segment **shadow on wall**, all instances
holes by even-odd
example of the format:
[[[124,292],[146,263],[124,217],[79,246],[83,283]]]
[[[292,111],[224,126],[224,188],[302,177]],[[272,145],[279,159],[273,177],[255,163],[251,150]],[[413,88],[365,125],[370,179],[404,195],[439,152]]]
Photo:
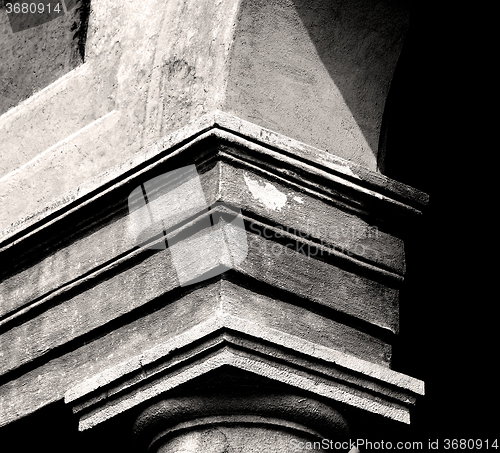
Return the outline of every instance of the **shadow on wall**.
[[[240,8],[231,57],[225,110],[242,118],[362,165],[371,170],[377,171],[377,153],[384,106],[408,24],[408,11],[405,0],[317,0],[313,2],[306,0],[283,0],[272,2],[261,0],[243,0]]]
[[[41,3],[0,0],[0,54],[2,58],[0,62],[0,115],[47,86],[84,62],[88,20],[90,12],[90,0],[65,0],[64,4],[56,0]]]
[[[293,0],[296,9],[310,37],[323,64],[342,96],[356,122],[377,162],[383,161],[384,146],[379,147],[384,111],[390,87],[403,44],[409,21],[409,2],[394,0],[337,0],[318,0],[312,3],[307,0]],[[377,165],[378,170],[384,170]]]
[[[436,120],[435,115],[439,115],[441,99],[437,93],[438,86],[436,72],[428,70],[439,66],[435,61],[431,63],[433,50],[428,48],[435,45],[429,37],[430,33],[422,25],[417,11],[413,11],[409,29],[395,72],[385,106],[379,144],[378,167],[380,172],[389,177],[428,193],[433,192],[430,183],[430,174],[435,166],[428,163],[437,156],[431,150],[437,143],[431,144],[431,140],[437,139],[437,131],[428,134],[433,129],[428,127]]]

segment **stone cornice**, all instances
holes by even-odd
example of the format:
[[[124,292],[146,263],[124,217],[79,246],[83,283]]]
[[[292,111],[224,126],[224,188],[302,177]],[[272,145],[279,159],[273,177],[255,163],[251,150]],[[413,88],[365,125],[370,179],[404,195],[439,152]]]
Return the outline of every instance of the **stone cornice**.
[[[376,394],[385,401],[372,403],[369,395],[356,406],[407,423],[410,404],[419,390],[384,381],[383,374],[372,378],[370,369],[390,367],[392,343],[399,329],[398,293],[404,278],[404,232],[407,224],[417,218],[428,200],[424,194],[323,152],[218,111],[184,128],[117,167],[77,188],[72,194],[7,231],[1,243],[0,256],[11,265],[2,272],[0,326],[2,345],[18,344],[17,351],[7,348],[0,369],[2,383],[25,380],[35,386],[31,376],[39,368],[50,368],[50,358],[61,359],[80,350],[85,343],[100,349],[100,337],[125,332],[127,323],[149,317],[148,311],[165,307],[170,316],[184,316],[184,298],[194,304],[193,325],[211,318],[210,309],[223,303],[233,318],[259,319],[263,330],[276,327],[276,345],[283,333],[309,342],[313,358],[304,358],[299,368],[331,374],[313,363],[320,344],[335,355],[336,348],[366,362],[366,371],[352,370],[347,373],[365,376],[362,385],[342,374],[343,386],[354,385],[355,392]],[[248,242],[248,257],[222,277],[199,285],[192,290],[212,294],[198,299],[180,290],[170,250],[148,250],[149,243],[138,245],[130,232],[127,197],[137,186],[167,170],[195,163],[210,206],[220,201],[240,208]],[[199,356],[200,366],[240,366],[238,352],[242,346],[225,336],[211,360]],[[287,200],[280,210],[268,206],[251,189],[269,187]],[[325,233],[341,225],[351,226],[362,232],[361,236],[331,239]],[[326,383],[324,396],[349,405],[348,390]],[[268,346],[265,353],[247,345],[245,354],[268,354],[270,362],[280,354],[277,346]],[[294,316],[316,323],[319,332],[311,332],[307,324],[291,322]],[[310,382],[291,368],[288,372],[300,387]],[[236,329],[224,323],[208,335],[223,334]],[[211,287],[219,283],[227,289],[226,300],[220,291],[214,296]],[[39,398],[46,402],[59,397],[50,389]],[[192,224],[182,222],[171,231],[176,235]],[[381,227],[377,237],[366,235],[372,225]],[[306,229],[307,221],[323,226],[323,231]],[[247,372],[255,373],[256,359],[249,359]],[[366,245],[366,254],[352,250],[359,243]],[[188,222],[199,222],[204,213],[190,218]],[[75,381],[62,383],[61,394]],[[405,379],[389,370],[390,379]],[[99,371],[109,366],[105,360]],[[271,373],[268,378],[280,380]]]
[[[0,252],[7,247],[18,242],[84,206],[162,164],[169,159],[182,153],[198,142],[213,136],[228,140],[266,156],[278,159],[302,172],[307,172],[328,180],[347,189],[381,202],[401,208],[409,213],[418,214],[427,203],[429,197],[424,193],[353,163],[335,156],[325,151],[310,146],[220,111],[216,111],[206,115],[139,152],[132,158],[81,185],[40,210],[14,223],[1,233]]]
[[[147,256],[151,252],[146,248],[140,248],[134,247],[122,255],[111,260],[104,265],[96,268],[67,283],[61,285],[33,300],[17,309],[11,311],[0,316],[0,333],[9,329],[11,324],[16,324],[20,322],[24,322],[37,316],[44,307],[50,307],[56,305],[70,293],[74,294],[84,290],[80,289],[116,273],[119,268],[126,266],[128,262],[134,261],[142,256]],[[281,236],[281,242],[296,243],[296,249],[303,248],[307,250],[313,248],[321,253],[324,259],[328,262],[338,260],[356,268],[362,273],[372,274],[376,279],[390,282],[393,286],[399,286],[403,281],[403,275],[391,269],[386,269],[378,263],[368,261],[362,257],[351,253],[347,254],[335,249],[335,245],[329,246],[314,241],[315,238],[307,238],[272,226],[268,219],[257,219],[244,214],[242,218],[247,223],[251,223],[254,229],[266,230],[275,233],[268,239],[274,242],[278,241],[277,236]],[[245,275],[244,270],[234,269],[233,273]],[[191,223],[184,225],[180,230],[186,229],[198,219],[194,219]]]
[[[396,213],[394,224],[399,223],[401,217],[418,215],[428,198],[422,193],[325,152],[280,135],[222,112],[215,112],[170,135],[130,160],[81,186],[48,208],[13,226],[5,235],[0,243],[0,255],[14,247],[29,250],[22,241],[30,240],[37,244],[46,240],[45,228],[52,227],[54,233],[59,222],[67,218],[78,219],[80,210],[91,207],[123,186],[138,181],[148,172],[167,163],[176,156],[189,156],[202,166],[218,160],[253,172],[267,179],[291,187],[322,202],[346,208],[359,215],[382,215],[383,209]],[[371,273],[378,279],[384,279],[397,286],[402,282],[404,269],[369,257],[342,250],[342,244],[330,243],[322,237],[303,234],[292,229],[285,231],[277,228],[276,220],[249,207],[242,217],[257,227],[274,233],[271,240],[276,241],[278,236],[297,244],[297,249],[313,247],[325,254],[325,259],[340,260],[364,273]],[[143,252],[130,247],[117,257],[110,256],[106,263],[89,269],[69,281],[62,281],[45,291],[38,291],[37,297],[30,297],[28,293],[10,309],[0,311],[0,330],[8,329],[10,324],[31,318],[45,306],[51,306],[68,293],[78,291],[78,287],[96,281]],[[238,204],[238,199],[230,199],[235,194],[219,192],[218,197],[227,202]],[[213,139],[220,145],[211,151],[204,145]],[[93,220],[83,219],[86,223],[99,222],[99,218]],[[198,144],[202,147],[190,154]]]
[[[117,366],[101,373],[68,390],[65,396],[65,402],[73,407],[73,411],[80,416],[80,429],[85,430],[144,403],[177,387],[222,366],[230,366],[302,389],[313,394],[394,420],[409,424],[409,408],[424,391],[423,382],[405,375],[360,359],[254,323],[228,315],[221,314],[204,323]]]

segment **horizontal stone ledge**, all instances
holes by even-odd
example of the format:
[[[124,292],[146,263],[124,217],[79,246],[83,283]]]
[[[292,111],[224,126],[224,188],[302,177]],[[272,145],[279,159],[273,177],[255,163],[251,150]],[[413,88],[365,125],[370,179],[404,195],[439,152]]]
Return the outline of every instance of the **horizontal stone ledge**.
[[[216,280],[189,290],[176,290],[167,298],[163,297],[149,302],[137,301],[141,306],[125,314],[115,313],[121,306],[103,310],[117,316],[103,326],[91,311],[98,327],[91,331],[55,349],[2,378],[0,389],[0,426],[27,415],[47,405],[60,400],[68,389],[105,370],[125,362],[214,317],[219,310],[229,315],[255,323],[262,327],[293,336],[302,338],[311,343],[331,349],[387,368],[390,360],[391,346],[379,339],[320,314],[309,311],[310,307],[293,305],[289,299],[281,300],[266,290],[261,294],[254,293],[251,289],[240,287],[238,282]],[[125,301],[125,309],[130,309]],[[33,341],[29,347],[37,345]]]
[[[360,185],[366,185],[379,192],[389,194],[398,199],[413,203],[417,206],[424,206],[428,201],[428,195],[407,185],[391,179],[379,173],[371,171],[360,165],[278,133],[232,115],[221,111],[213,112],[214,119],[213,124],[231,133],[235,133],[256,143],[261,143],[284,153],[293,158],[297,158],[315,167],[324,169],[332,173],[336,173],[356,182]]]
[[[101,269],[70,284],[3,320],[0,343],[6,346],[0,374],[8,373],[44,355],[68,342],[73,342],[78,338],[159,297],[169,297],[169,293],[179,287],[175,268],[169,249],[155,253],[149,250],[139,249]],[[258,235],[247,233],[248,254],[244,261],[236,265],[232,272],[253,278],[257,289],[260,282],[295,295],[297,299],[345,314],[355,325],[357,319],[364,321],[361,331],[371,327],[394,333],[398,332],[397,298],[399,290],[387,282],[381,282],[340,267],[336,261],[320,260],[315,256],[308,256]],[[18,348],[24,355],[7,347],[17,341]],[[272,249],[272,244],[276,244],[280,250]],[[123,294],[124,288],[128,288],[127,295]]]
[[[298,241],[299,250],[309,240],[308,246],[317,247],[324,255],[328,253],[390,278],[397,279],[404,274],[404,258],[402,238],[370,221],[336,206],[329,200],[297,188],[291,188],[279,180],[268,179],[249,169],[236,168],[231,164],[216,159],[215,165],[199,175],[209,204],[223,201],[238,207],[244,212],[249,226],[261,224],[270,231],[274,231],[273,236],[284,235]],[[66,218],[29,238],[31,247],[22,242],[4,248],[1,253],[6,253],[11,266],[3,272],[9,272],[0,285],[0,326],[13,312],[30,310],[29,305],[38,304],[47,295],[66,285],[74,285],[80,279],[91,275],[127,255],[135,248],[136,242],[129,231],[130,221],[126,213],[126,202],[123,193],[100,205],[100,211],[90,210],[90,206],[82,207],[82,211],[76,210],[71,217]],[[262,203],[261,193],[250,192],[265,184],[288,199],[283,209]],[[63,247],[59,243],[63,238],[65,242]],[[30,260],[34,260],[35,266],[30,266]]]
[[[11,318],[10,322],[20,325],[4,325],[5,330],[0,336],[0,344],[5,346],[0,372],[6,380],[8,374],[15,372],[69,344],[77,345],[96,330],[106,329],[106,325],[117,322],[121,318],[162,298],[167,303],[171,303],[179,297],[181,289],[175,276],[176,272],[168,249],[152,254],[147,250],[137,251],[130,259],[138,262],[132,267],[125,261],[113,264],[106,272],[84,279],[79,283],[82,287],[65,288],[66,293],[54,294],[44,302],[47,307],[33,306],[32,311],[18,314],[21,319]],[[279,293],[294,294],[293,302],[289,305],[299,307],[303,315],[313,316],[308,311],[323,311],[323,317],[331,322],[331,327],[344,325],[343,329],[358,333],[360,344],[375,341],[384,349],[390,348],[385,337],[398,332],[397,300],[398,290],[355,274],[342,270],[322,261],[301,255],[292,250],[279,256],[266,252],[265,239],[255,235],[248,243],[249,250],[247,259],[230,271],[236,276],[241,275],[249,279],[250,288],[265,285]],[[390,355],[388,350],[377,354],[376,361],[390,362]],[[234,304],[234,309],[243,310],[246,305],[243,298],[241,303]],[[349,337],[345,331],[345,347],[355,347],[348,342]],[[281,302],[277,299],[267,303],[277,307]],[[148,253],[144,260],[138,261],[139,253]],[[367,348],[366,355],[372,354],[371,348]],[[270,315],[274,319],[279,319],[278,314]],[[363,335],[375,340],[361,339]],[[264,315],[262,323],[269,322]],[[16,349],[9,348],[13,344],[17,344]],[[342,290],[336,290],[337,286],[342,286]]]
[[[308,264],[313,264],[320,260],[331,266],[346,266],[369,279],[378,282],[383,282],[390,287],[397,287],[404,281],[401,274],[383,266],[383,262],[375,262],[345,250],[341,246],[312,237],[308,238],[289,229],[277,229],[272,222],[259,215],[259,221],[248,215],[241,215],[242,219],[252,227],[246,230],[248,240],[270,251],[275,247],[275,252],[291,256],[296,254],[300,259],[302,254],[309,259]],[[64,298],[66,293],[79,291],[78,287],[87,285],[93,281],[97,281],[122,267],[127,265],[127,261],[137,260],[141,254],[150,253],[146,249],[152,244],[146,243],[142,247],[124,248],[119,249],[121,255],[93,268],[88,266],[86,271],[67,282],[54,276],[57,281],[54,286],[46,288],[45,293],[40,294],[40,283],[33,283],[18,296],[19,290],[27,279],[31,279],[34,272],[33,268],[26,269],[25,274],[16,275],[0,284],[0,296],[13,307],[9,312],[5,306],[0,314],[0,332],[19,319],[31,319],[30,311],[41,310],[44,305],[50,306],[58,298]],[[66,260],[69,253],[75,254],[79,264],[78,249],[82,248],[86,252],[97,243],[111,242],[113,238],[123,238],[126,227],[124,219],[118,219],[114,224],[103,229],[91,235],[87,245],[71,245],[50,257],[48,265],[53,269],[59,255]],[[191,226],[200,217],[196,217],[189,223],[181,227],[180,231]],[[200,216],[208,216],[221,208],[200,214]],[[67,268],[68,262],[59,264],[60,269]],[[15,293],[9,292],[8,287],[12,287]],[[266,230],[274,233],[270,235],[266,234]],[[128,244],[121,239],[117,242]],[[245,269],[244,262],[239,267]],[[131,241],[128,247],[133,247]],[[84,264],[82,271],[86,269]],[[19,299],[14,306],[17,297]]]
[[[424,394],[423,383],[410,377],[339,352],[275,330],[264,328],[254,323],[228,315],[216,317],[199,326],[120,365],[93,377],[65,392],[65,401],[72,406],[77,415],[81,412],[80,429],[87,429],[125,411],[222,366],[230,366],[278,381],[335,401],[375,413],[394,420],[409,423],[409,408],[415,401],[416,396]],[[192,353],[189,346],[214,333],[228,329],[229,337],[225,334],[209,343],[208,348],[198,345]],[[254,347],[252,338],[269,342],[271,346],[280,346],[284,355],[277,357],[273,351]],[[327,368],[320,371],[307,359],[324,363]],[[243,342],[238,344],[239,333],[244,333]],[[300,364],[295,357],[297,353],[303,355]],[[236,344],[234,339],[231,332],[236,335]]]
[[[56,200],[40,210],[14,223],[1,233],[0,250],[69,214],[83,205],[94,201],[105,194],[137,178],[142,174],[156,167],[172,157],[181,153],[195,144],[211,136],[216,136],[238,142],[247,147],[251,141],[255,143],[253,147],[256,151],[270,153],[281,158],[285,158],[295,165],[307,165],[312,172],[319,171],[325,176],[356,191],[380,200],[403,205],[417,211],[427,204],[428,196],[424,193],[355,164],[243,120],[223,112],[216,111],[171,134],[153,145],[139,152],[131,159],[109,170]]]
[[[218,313],[217,315],[194,327],[116,366],[102,372],[69,389],[65,395],[65,402],[72,402],[85,396],[118,380],[122,377],[151,365],[165,357],[169,356],[175,351],[225,328],[264,340],[272,344],[286,348],[309,357],[314,358],[362,375],[408,392],[424,396],[424,382],[420,380],[367,360],[360,359],[350,354],[315,343],[273,328],[264,327],[257,323],[225,313]]]
[[[415,203],[410,199],[399,197],[397,193],[388,192],[361,182],[356,179],[352,180],[345,173],[338,174],[330,168],[316,166],[298,159],[294,156],[288,156],[280,151],[267,147],[262,143],[251,141],[232,132],[213,128],[213,136],[247,151],[251,151],[257,156],[273,161],[275,166],[272,170],[287,177],[293,176],[298,179],[298,175],[307,175],[308,181],[321,180],[325,186],[329,186],[352,194],[349,198],[351,202],[357,197],[363,197],[377,203],[381,206],[385,205],[394,208],[407,215],[418,215],[428,202]],[[228,147],[228,155],[237,158],[241,161],[256,162],[259,167],[265,160],[251,159],[249,154],[234,152]],[[281,165],[290,169],[281,169]],[[306,181],[305,177],[299,179]],[[272,168],[268,164],[266,168]]]

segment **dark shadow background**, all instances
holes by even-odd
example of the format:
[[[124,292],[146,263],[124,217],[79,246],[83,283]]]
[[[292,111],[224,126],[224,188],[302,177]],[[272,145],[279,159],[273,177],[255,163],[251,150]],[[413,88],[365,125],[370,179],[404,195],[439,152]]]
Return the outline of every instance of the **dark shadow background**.
[[[414,2],[410,18],[410,28],[391,88],[385,114],[386,146],[385,175],[425,191],[430,195],[430,202],[421,223],[415,226],[406,248],[408,271],[400,300],[401,314],[401,331],[400,340],[394,352],[394,369],[426,381],[426,395],[417,405],[413,418],[413,435],[426,439],[494,439],[499,433],[499,418],[496,410],[499,400],[495,385],[498,378],[498,342],[495,298],[483,289],[487,281],[483,252],[492,250],[492,240],[479,230],[484,226],[482,215],[476,211],[474,158],[469,155],[465,158],[471,126],[470,122],[464,123],[464,98],[475,95],[458,89],[465,83],[463,63],[468,54],[462,40],[463,29],[454,9],[442,3]]]

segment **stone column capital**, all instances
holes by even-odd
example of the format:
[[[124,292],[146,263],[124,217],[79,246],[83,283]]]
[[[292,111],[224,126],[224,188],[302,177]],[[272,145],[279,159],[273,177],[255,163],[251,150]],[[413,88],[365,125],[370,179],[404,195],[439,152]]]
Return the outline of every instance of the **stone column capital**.
[[[137,439],[140,451],[165,452],[181,451],[186,452],[208,451],[212,452],[251,451],[256,447],[262,452],[283,451],[284,447],[289,447],[300,442],[320,442],[325,438],[346,439],[349,432],[348,424],[343,415],[328,405],[317,400],[300,394],[286,393],[277,389],[262,389],[245,386],[227,388],[226,383],[220,383],[223,388],[213,389],[204,388],[192,394],[163,399],[154,403],[142,411],[137,418],[134,427],[134,433]]]

